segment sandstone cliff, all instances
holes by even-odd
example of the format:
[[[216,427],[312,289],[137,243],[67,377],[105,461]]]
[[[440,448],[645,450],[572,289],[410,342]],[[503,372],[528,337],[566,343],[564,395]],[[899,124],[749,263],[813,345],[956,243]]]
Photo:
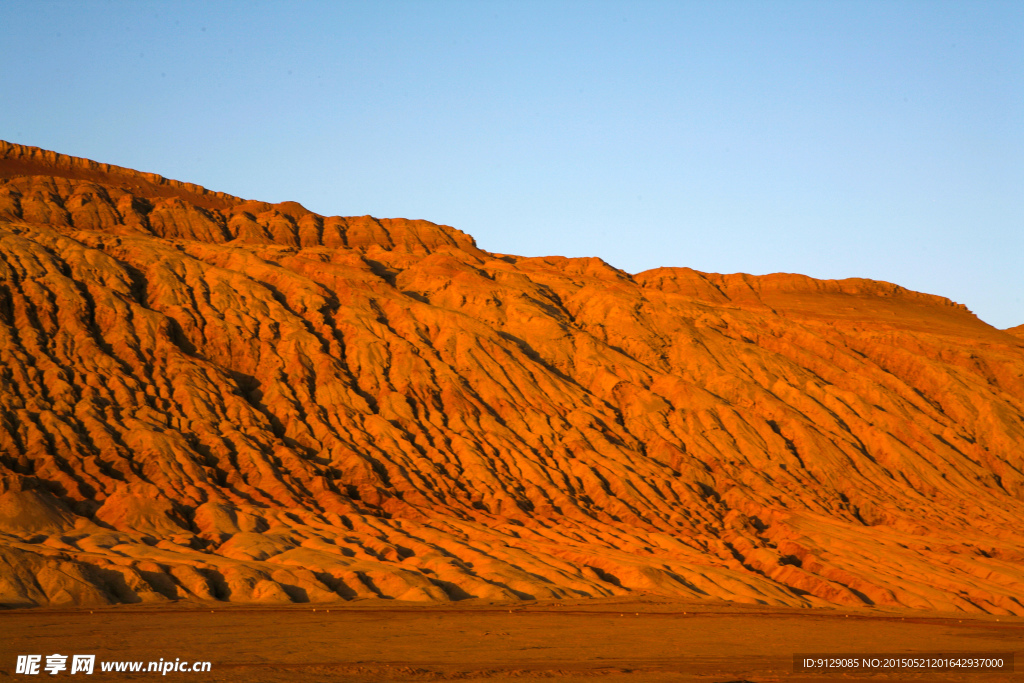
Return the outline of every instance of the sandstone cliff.
[[[1024,614],[1024,334],[990,328],[957,303],[872,280],[820,281],[797,275],[718,275],[667,267],[630,276],[597,259],[533,258],[487,253],[459,230],[422,221],[319,216],[294,203],[248,201],[135,171],[0,142],[0,604],[92,604],[147,601],[326,602],[371,597],[424,601],[582,597],[635,593],[784,605],[869,605]]]

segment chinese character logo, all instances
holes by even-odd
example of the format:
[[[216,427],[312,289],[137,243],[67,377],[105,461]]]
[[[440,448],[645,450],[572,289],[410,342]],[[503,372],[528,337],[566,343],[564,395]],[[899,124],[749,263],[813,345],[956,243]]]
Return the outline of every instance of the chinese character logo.
[[[39,674],[40,664],[42,657],[41,655],[19,655],[17,659],[16,670],[16,674]]]
[[[95,655],[74,655],[72,659],[72,667],[70,673],[72,674],[79,673],[92,674],[93,672],[95,661]]]

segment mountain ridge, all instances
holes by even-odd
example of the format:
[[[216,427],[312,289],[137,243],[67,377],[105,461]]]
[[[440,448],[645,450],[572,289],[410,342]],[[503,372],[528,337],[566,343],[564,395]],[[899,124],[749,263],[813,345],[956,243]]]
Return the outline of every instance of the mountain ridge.
[[[1024,343],[1016,330],[998,331],[950,300],[870,280],[823,281],[796,275],[719,275],[668,267],[630,275],[596,258],[523,257],[485,252],[462,231],[424,221],[320,216],[293,202],[269,204],[10,143],[0,143],[0,569],[0,603],[15,605],[191,600],[275,603],[383,598],[420,601],[552,599],[637,594],[806,606],[831,605],[1024,613]]]

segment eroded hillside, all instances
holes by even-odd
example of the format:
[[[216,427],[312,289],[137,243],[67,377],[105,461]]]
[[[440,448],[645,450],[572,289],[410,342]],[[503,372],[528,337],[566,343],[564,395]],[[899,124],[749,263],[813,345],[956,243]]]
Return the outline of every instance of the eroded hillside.
[[[0,142],[0,603],[10,605],[191,600],[246,602],[336,601],[365,597],[423,600],[559,598],[639,593],[789,605],[869,605],[1024,614],[1024,342],[1019,329],[999,332],[949,300],[867,280],[821,281],[794,275],[716,275],[669,267],[630,276],[597,259],[531,258],[487,253],[460,231],[424,221],[319,216],[294,203],[268,204],[33,148]]]

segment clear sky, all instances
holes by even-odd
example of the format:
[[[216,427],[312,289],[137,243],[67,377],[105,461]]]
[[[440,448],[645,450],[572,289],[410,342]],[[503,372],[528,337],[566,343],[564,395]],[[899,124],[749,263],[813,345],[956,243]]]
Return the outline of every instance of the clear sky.
[[[295,200],[322,214],[420,218],[452,225],[474,235],[485,250],[526,255],[595,255],[631,273],[668,264],[715,272],[798,272],[821,278],[869,277],[953,298],[998,328],[1024,323],[1024,2],[595,2],[216,2],[6,2],[0,8],[0,138],[157,173],[249,198],[271,201]]]

